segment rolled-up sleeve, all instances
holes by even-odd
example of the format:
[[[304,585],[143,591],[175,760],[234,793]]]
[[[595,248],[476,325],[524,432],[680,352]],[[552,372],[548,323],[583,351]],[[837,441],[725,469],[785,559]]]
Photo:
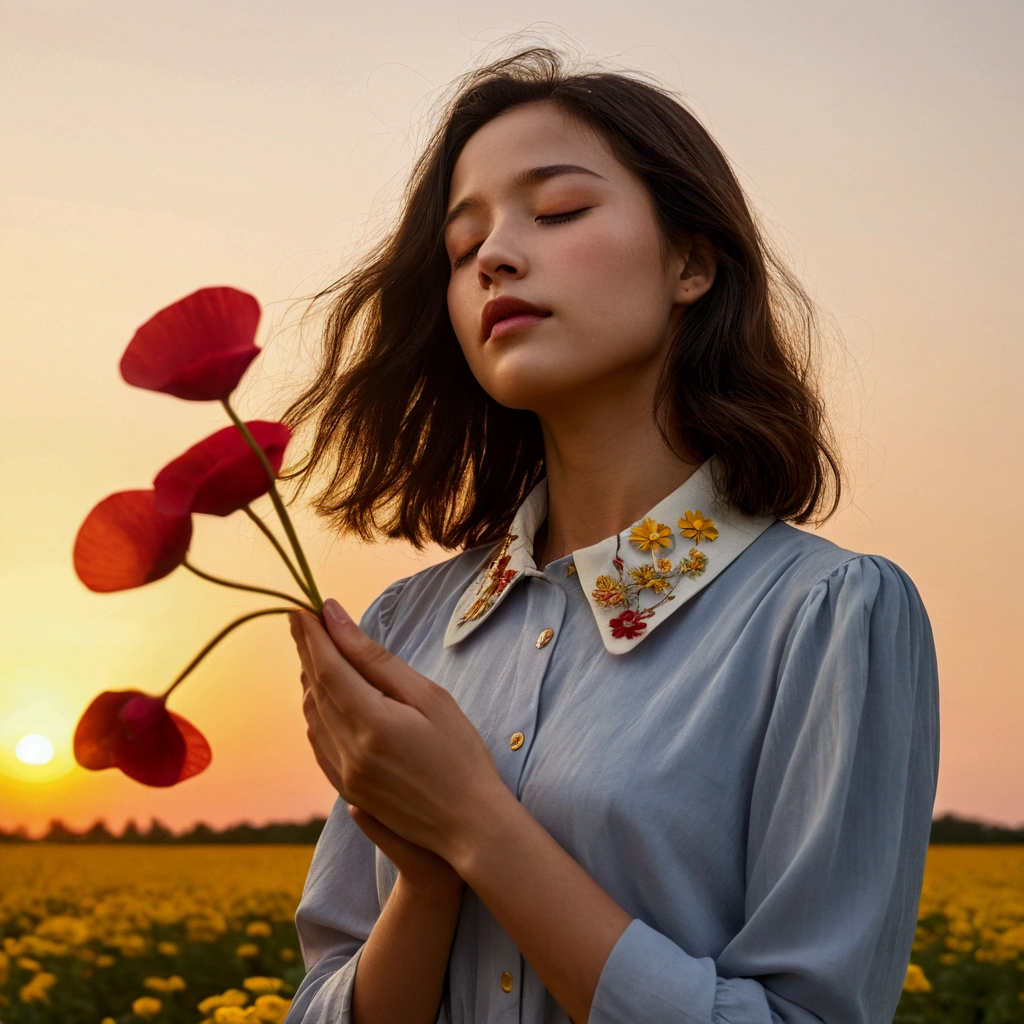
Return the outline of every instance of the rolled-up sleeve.
[[[929,621],[913,583],[897,566],[878,556],[856,556],[815,583],[794,620],[782,654],[775,697],[753,779],[747,842],[744,925],[717,957],[695,957],[640,919],[633,919],[612,950],[599,977],[588,1024],[841,1024],[891,1024],[901,993],[914,935],[938,772],[939,736],[937,665]]]
[[[376,847],[351,819],[346,802],[339,798],[335,803],[315,849],[295,919],[302,956],[307,972],[292,1000],[285,1024],[351,1024],[351,999],[360,953],[381,911],[381,886],[387,882],[379,879]],[[405,580],[400,580],[390,586],[370,604],[360,621],[360,628],[370,637],[387,646],[387,634],[396,601]]]

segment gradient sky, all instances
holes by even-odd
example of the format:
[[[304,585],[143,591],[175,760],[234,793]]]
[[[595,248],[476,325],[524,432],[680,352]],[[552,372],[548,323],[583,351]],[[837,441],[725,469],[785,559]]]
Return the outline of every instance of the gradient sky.
[[[103,816],[114,827],[155,816],[171,826],[296,819],[327,812],[334,797],[306,743],[296,656],[283,618],[243,626],[176,692],[173,704],[210,738],[215,760],[204,774],[168,791],[144,788],[114,771],[90,773],[74,766],[69,749],[74,722],[101,689],[161,690],[220,625],[258,603],[179,573],[137,591],[97,596],[78,583],[69,557],[75,532],[90,507],[111,491],[147,486],[157,468],[226,421],[218,408],[139,391],[120,381],[117,361],[136,328],[159,309],[202,286],[228,284],[253,292],[265,306],[258,342],[267,346],[237,395],[245,416],[275,417],[305,378],[317,325],[296,329],[304,297],[331,280],[387,219],[426,129],[429,107],[453,76],[477,64],[486,47],[514,32],[646,72],[684,94],[732,159],[759,212],[846,341],[829,361],[829,387],[853,481],[843,509],[822,532],[847,547],[890,557],[912,575],[931,615],[940,664],[942,729],[938,813],[948,810],[1015,824],[1024,822],[1024,701],[1022,697],[1022,433],[1020,280],[1024,267],[1021,188],[1023,7],[1004,3],[646,3],[623,14],[621,3],[528,0],[517,5],[293,2],[68,3],[36,0],[2,5],[2,186],[0,409],[3,504],[0,537],[0,827],[26,826],[37,835],[54,816],[80,828]],[[453,553],[329,537],[312,515],[298,517],[321,587],[357,616],[387,584]],[[198,520],[193,551],[197,564],[225,575],[288,584],[248,520]],[[31,731],[51,736],[58,756],[43,769],[18,764],[13,745]]]

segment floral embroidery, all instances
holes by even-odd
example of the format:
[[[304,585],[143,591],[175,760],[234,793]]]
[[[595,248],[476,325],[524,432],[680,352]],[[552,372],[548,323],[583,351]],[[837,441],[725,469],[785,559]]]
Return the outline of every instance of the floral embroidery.
[[[695,578],[703,573],[707,566],[708,560],[707,555],[699,551],[695,547],[690,549],[689,554],[689,559],[680,560],[680,570],[686,575]]]
[[[703,540],[714,541],[718,536],[718,531],[711,519],[705,519],[700,509],[695,512],[686,509],[683,517],[677,522],[682,535],[696,544]]]
[[[642,621],[643,614],[628,610],[610,621],[613,637],[618,638],[635,639],[648,625]]]
[[[596,585],[597,589],[593,593],[594,598],[604,607],[614,607],[624,602],[625,593],[622,583],[609,575],[602,575],[597,578]]]
[[[567,567],[566,572],[566,578],[576,573],[576,568],[574,563],[570,562]]]
[[[506,569],[511,557],[508,553],[508,548],[518,535],[509,532],[505,537],[499,550],[488,566],[477,592],[476,598],[457,623],[458,627],[470,620],[478,619],[490,609],[499,595],[517,575],[517,570]]]
[[[636,544],[640,550],[657,552],[662,547],[668,548],[672,543],[672,533],[670,528],[664,524],[655,522],[652,518],[647,518],[638,526],[633,526],[629,542]]]
[[[706,571],[709,557],[696,546],[703,542],[713,542],[719,535],[713,520],[705,517],[702,511],[687,510],[678,523],[680,535],[693,543],[686,558],[681,558],[676,566],[671,558],[660,556],[661,549],[670,550],[675,543],[671,528],[649,517],[632,527],[628,541],[641,551],[650,552],[652,560],[626,570],[624,561],[619,555],[621,540],[617,538],[616,555],[612,560],[615,575],[599,575],[592,596],[601,607],[624,609],[608,622],[614,638],[637,639],[647,627],[646,619],[651,618],[663,603],[674,599],[673,591],[683,577],[695,579]],[[641,607],[640,598],[645,590],[660,599],[647,607]]]

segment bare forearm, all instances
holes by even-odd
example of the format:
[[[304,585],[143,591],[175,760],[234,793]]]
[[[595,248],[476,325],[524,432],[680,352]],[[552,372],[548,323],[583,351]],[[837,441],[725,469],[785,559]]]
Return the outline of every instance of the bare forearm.
[[[366,943],[357,966],[353,992],[352,1015],[354,1024],[433,1024],[437,1017],[443,990],[443,982],[461,904],[461,890],[448,895],[431,898],[416,893],[404,884],[401,874]]]
[[[573,1022],[586,1022],[601,972],[614,945],[633,919],[631,915],[613,900],[512,795],[477,824],[465,846],[450,853],[450,862],[481,899]]]

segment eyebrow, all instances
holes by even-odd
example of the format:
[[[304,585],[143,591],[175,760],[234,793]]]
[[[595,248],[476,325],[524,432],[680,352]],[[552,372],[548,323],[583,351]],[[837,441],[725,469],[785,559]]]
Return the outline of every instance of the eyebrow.
[[[522,171],[513,178],[512,187],[517,191],[564,174],[586,174],[606,180],[602,175],[585,167],[569,164],[555,164],[536,167]],[[443,222],[440,233],[443,238],[452,222],[461,215],[479,204],[479,198],[472,196],[463,200],[448,212]]]

